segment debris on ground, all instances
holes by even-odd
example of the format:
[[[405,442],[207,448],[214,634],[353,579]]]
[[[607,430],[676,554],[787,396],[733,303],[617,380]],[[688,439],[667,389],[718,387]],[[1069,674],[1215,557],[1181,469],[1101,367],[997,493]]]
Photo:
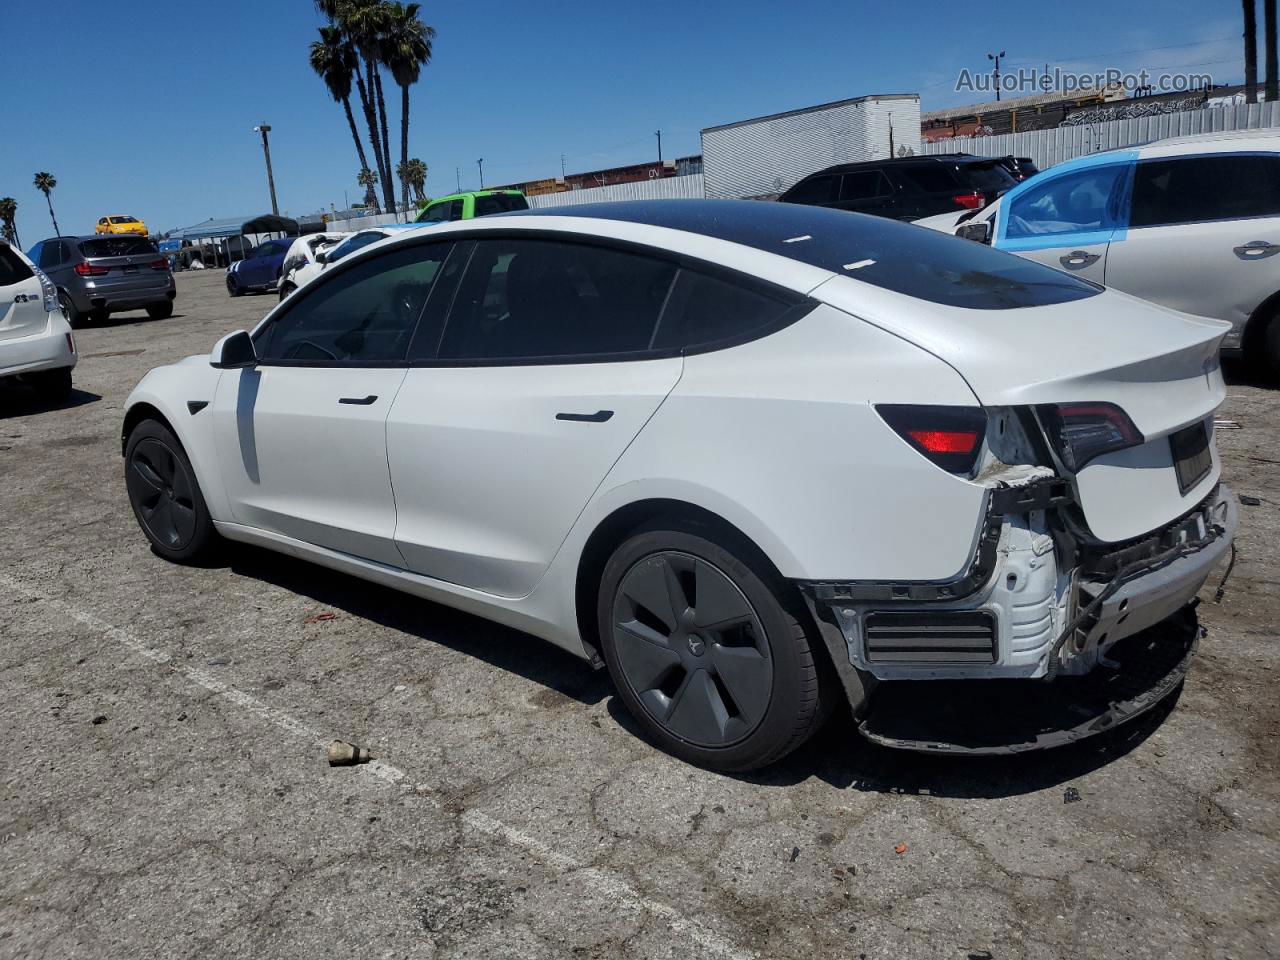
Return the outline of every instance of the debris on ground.
[[[96,715],[91,721],[91,725],[100,725],[108,720],[108,717],[105,715]]]
[[[1214,424],[1215,429],[1226,429],[1233,430],[1242,429],[1239,421],[1224,419],[1215,419]]]
[[[330,766],[347,766],[366,763],[373,759],[370,750],[341,740],[333,740],[327,750],[327,758]]]
[[[894,847],[895,853],[899,855],[905,854],[909,849],[909,845],[905,843],[901,843]]]
[[[1250,495],[1240,494],[1238,497],[1239,502],[1243,505],[1252,506],[1258,506],[1262,504],[1262,500],[1258,497]]]
[[[337,619],[337,613],[327,611],[321,613],[309,615],[303,619],[303,624],[313,624],[321,622],[331,621]]]
[[[1082,798],[1077,788],[1073,787],[1065,788],[1063,800],[1064,804],[1069,804],[1082,801]]]
[[[800,853],[800,849],[798,846],[794,846],[791,852],[789,862],[794,863],[797,859]]]

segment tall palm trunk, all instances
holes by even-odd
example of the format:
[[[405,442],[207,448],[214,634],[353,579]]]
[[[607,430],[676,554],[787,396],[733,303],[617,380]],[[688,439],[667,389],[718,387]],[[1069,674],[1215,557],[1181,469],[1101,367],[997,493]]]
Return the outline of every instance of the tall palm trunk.
[[[51,197],[48,191],[44,191],[48,207],[55,231],[55,235],[59,237],[61,236],[59,227],[51,203]]]
[[[1263,0],[1265,39],[1265,95],[1268,102],[1280,101],[1280,68],[1277,61],[1277,13],[1276,0]]]
[[[1242,0],[1244,25],[1243,39],[1244,43],[1244,70],[1246,103],[1257,103],[1257,45],[1256,0]]]
[[[383,170],[383,159],[378,135],[376,118],[369,93],[358,66],[355,72],[357,89],[368,129],[373,150],[376,169],[381,177]]]
[[[348,97],[344,97],[342,101],[344,109],[358,154],[361,170],[368,168],[367,158],[360,137]]]
[[[373,70],[373,79],[381,130],[383,153],[386,165],[382,180],[384,190],[384,194],[389,212],[395,210],[395,182],[392,167],[392,156],[389,136],[385,102],[380,72],[375,66]]]
[[[409,86],[401,86],[402,95],[401,100],[402,113],[401,124],[401,162],[400,169],[403,173],[407,173],[408,167],[408,154],[407,143],[409,124]],[[403,201],[406,209],[409,208],[409,178],[405,176],[401,179]]]

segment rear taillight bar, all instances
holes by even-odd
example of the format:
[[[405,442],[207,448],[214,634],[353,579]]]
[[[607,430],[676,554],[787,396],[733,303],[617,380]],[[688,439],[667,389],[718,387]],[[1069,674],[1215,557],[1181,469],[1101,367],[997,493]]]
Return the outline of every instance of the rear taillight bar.
[[[1077,472],[1097,457],[1144,444],[1145,438],[1123,409],[1109,402],[1077,402],[1072,403],[1038,406],[1037,411],[1053,448],[1064,465],[1073,472]]]
[[[960,207],[971,210],[976,210],[982,208],[985,203],[985,196],[980,192],[974,191],[970,193],[957,195],[952,197],[953,202]]]
[[[951,473],[964,476],[971,475],[980,453],[987,426],[987,414],[983,408],[933,405],[883,404],[875,407],[878,414],[902,439],[937,466]]]
[[[75,265],[73,269],[80,276],[101,276],[106,275],[110,272],[110,268],[96,265],[86,262],[80,262]]]
[[[169,263],[167,258],[161,258],[161,259],[153,261],[149,265],[152,270],[165,270],[169,269]]]

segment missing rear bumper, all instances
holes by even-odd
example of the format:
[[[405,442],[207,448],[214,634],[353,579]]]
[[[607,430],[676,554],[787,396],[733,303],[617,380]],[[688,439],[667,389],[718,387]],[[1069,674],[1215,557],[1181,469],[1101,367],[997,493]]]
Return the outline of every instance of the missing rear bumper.
[[[1114,666],[1101,668],[1083,677],[1061,677],[1051,682],[1027,680],[888,681],[876,686],[858,729],[865,737],[885,747],[928,753],[1008,754],[1059,747],[1117,728],[1154,708],[1177,690],[1189,669],[1201,632],[1193,607],[1185,607],[1171,617],[1114,645],[1108,655]]]

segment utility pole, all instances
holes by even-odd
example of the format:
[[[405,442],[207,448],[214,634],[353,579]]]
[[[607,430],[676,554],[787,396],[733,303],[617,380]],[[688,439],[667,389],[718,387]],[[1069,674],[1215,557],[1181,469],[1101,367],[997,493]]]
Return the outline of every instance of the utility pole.
[[[562,170],[561,179],[564,180],[566,175],[565,170],[565,156],[562,152],[560,159],[561,167]]]
[[[994,62],[993,76],[996,96],[994,97],[998,102],[1001,98],[1000,79],[1000,60],[1006,56],[1006,52],[1002,50],[999,54],[987,53],[988,59]]]
[[[654,132],[657,138],[658,156],[658,161],[660,165],[662,162],[662,138],[661,131],[660,129]]]
[[[482,191],[484,187],[483,174],[483,158],[479,158],[477,162],[478,163],[480,180],[480,188]]]
[[[273,213],[278,216],[279,212],[277,203],[269,147],[268,135],[272,127],[264,122],[254,128],[255,132],[261,133]]]
[[[455,169],[457,192],[461,193],[460,176],[460,167],[456,166],[455,165]]]

